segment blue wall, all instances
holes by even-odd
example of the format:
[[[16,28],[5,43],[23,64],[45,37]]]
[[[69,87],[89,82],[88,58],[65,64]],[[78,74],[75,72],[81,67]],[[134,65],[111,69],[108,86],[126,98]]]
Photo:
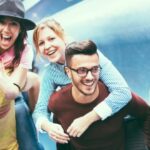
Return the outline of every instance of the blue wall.
[[[113,63],[123,75],[127,81],[132,90],[136,92],[144,98],[146,99],[150,99],[150,66],[149,68],[150,62],[150,16],[149,18],[150,10],[150,0],[144,0],[140,1],[136,0],[126,0],[122,1],[118,0],[106,0],[105,2],[100,0],[87,0],[81,2],[58,13],[49,17],[54,18],[60,22],[69,35],[71,35],[77,39],[85,39],[89,38],[95,41],[101,50]]]

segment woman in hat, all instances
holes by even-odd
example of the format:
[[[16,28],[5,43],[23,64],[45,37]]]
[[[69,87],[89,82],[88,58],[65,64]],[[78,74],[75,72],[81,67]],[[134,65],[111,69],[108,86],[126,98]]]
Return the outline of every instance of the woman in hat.
[[[29,100],[31,105],[31,109],[33,109],[38,96],[39,86],[39,79],[37,75],[28,71],[32,66],[33,56],[33,52],[31,48],[27,43],[27,30],[31,30],[35,27],[35,23],[30,20],[25,19],[24,15],[25,11],[23,4],[20,0],[1,0],[0,3],[0,149],[14,150],[18,150],[18,143],[16,137],[16,123],[15,114],[14,99],[23,91],[28,91],[32,95],[28,96],[33,98]],[[28,146],[28,149],[38,149],[35,147],[32,148],[27,145],[21,145],[24,146]],[[23,138],[28,138],[27,136]],[[27,129],[22,129],[25,130]],[[24,136],[26,135],[21,135]]]
[[[50,61],[49,65],[47,65],[43,74],[39,96],[33,115],[36,125],[39,130],[42,129],[47,131],[50,136],[51,134],[55,141],[57,136],[61,136],[62,133],[58,126],[54,127],[49,121],[49,117],[50,113],[49,114],[47,110],[48,100],[51,94],[55,91],[57,87],[63,86],[71,82],[70,80],[64,71],[65,59],[65,48],[68,41],[66,37],[63,29],[59,23],[54,20],[48,19],[42,22],[34,29],[33,38],[34,43],[38,54],[42,55]],[[125,81],[118,71],[106,57],[99,51],[100,58],[100,65],[102,69],[100,71],[100,78],[106,85],[109,89],[111,91],[109,95],[105,100],[105,101],[96,106],[91,112],[94,112],[97,118],[103,120],[120,110],[124,106],[128,103],[131,97],[131,93],[129,88]],[[75,137],[82,135],[84,131],[90,126],[84,122],[84,117],[81,117],[73,121],[68,130],[68,134]],[[65,136],[64,134],[64,139],[68,139]],[[87,114],[88,115],[91,113]]]

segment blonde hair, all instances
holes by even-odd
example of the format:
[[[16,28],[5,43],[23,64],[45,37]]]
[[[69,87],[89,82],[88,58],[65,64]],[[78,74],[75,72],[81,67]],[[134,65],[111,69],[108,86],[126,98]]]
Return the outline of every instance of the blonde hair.
[[[34,30],[33,35],[33,40],[36,50],[37,53],[39,53],[39,48],[38,44],[39,32],[46,27],[48,27],[56,33],[61,39],[65,40],[65,35],[64,30],[61,26],[56,20],[52,19],[48,19],[38,24]]]

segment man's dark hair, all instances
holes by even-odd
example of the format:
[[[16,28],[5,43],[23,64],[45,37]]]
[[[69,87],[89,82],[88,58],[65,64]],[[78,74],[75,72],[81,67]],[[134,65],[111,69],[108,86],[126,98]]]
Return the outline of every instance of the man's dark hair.
[[[70,66],[70,61],[73,56],[76,55],[80,54],[89,55],[97,54],[97,47],[95,43],[93,41],[89,40],[83,40],[85,41],[81,41],[79,42],[75,41],[67,45],[66,49],[65,50],[66,65],[69,66]]]

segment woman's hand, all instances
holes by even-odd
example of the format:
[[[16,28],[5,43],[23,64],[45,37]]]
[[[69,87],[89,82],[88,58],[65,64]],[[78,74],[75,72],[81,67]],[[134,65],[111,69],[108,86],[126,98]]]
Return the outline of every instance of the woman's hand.
[[[5,70],[5,69],[4,65],[2,61],[0,61],[0,82],[1,80],[0,84],[0,88],[3,92],[4,93],[4,97],[8,100],[11,100],[15,98],[20,92],[17,87],[12,83],[14,83],[12,79],[11,80],[11,75],[8,75],[8,70]]]
[[[70,126],[68,127],[67,132],[70,136],[75,137],[80,137],[88,128],[92,123],[96,121],[101,119],[100,116],[99,117],[93,109],[92,111],[91,111],[85,115],[78,118],[74,119]]]
[[[69,136],[65,133],[61,125],[59,124],[54,123],[50,122],[45,122],[43,126],[43,129],[47,132],[50,137],[51,138],[56,142],[63,144],[68,143],[69,139],[70,140]]]

